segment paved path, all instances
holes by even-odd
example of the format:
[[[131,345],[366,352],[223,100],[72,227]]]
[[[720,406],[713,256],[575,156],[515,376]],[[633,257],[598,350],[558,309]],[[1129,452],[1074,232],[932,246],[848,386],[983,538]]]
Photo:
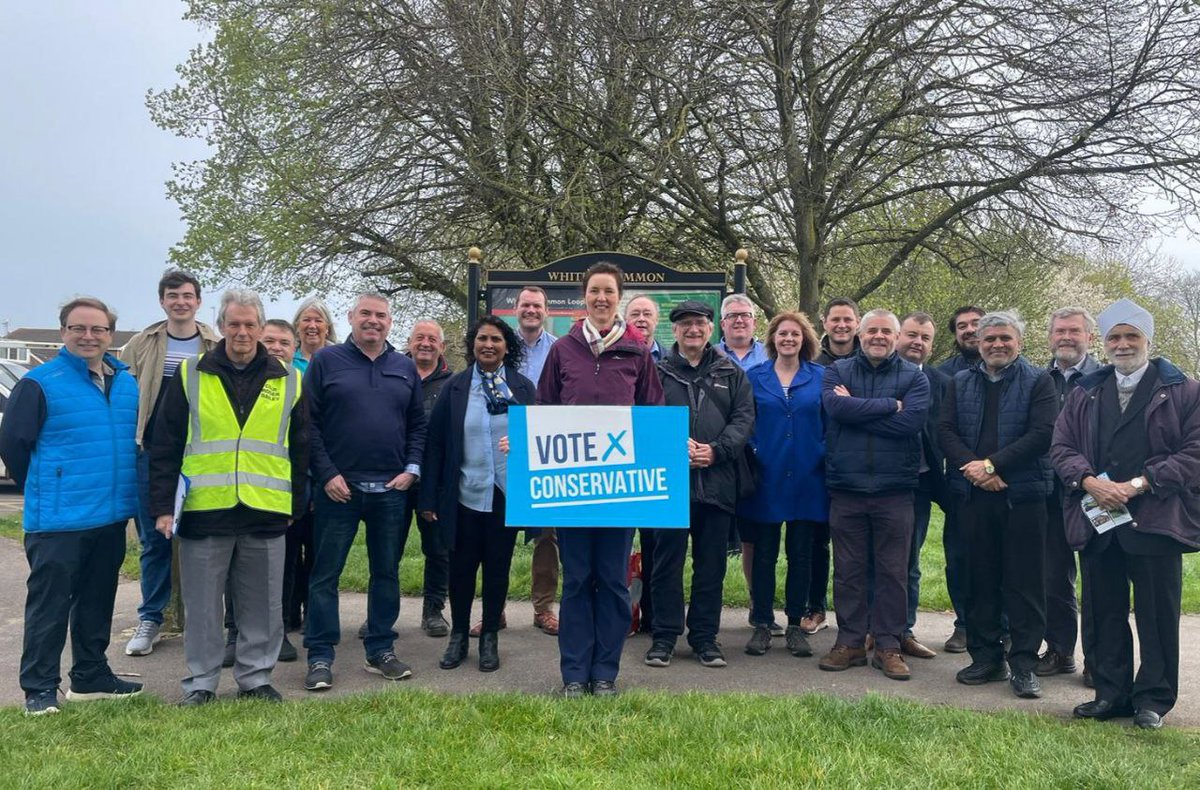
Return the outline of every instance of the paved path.
[[[721,637],[730,666],[723,669],[705,669],[695,661],[682,641],[671,668],[647,668],[640,659],[650,643],[645,635],[628,640],[620,682],[625,689],[695,690],[780,695],[813,691],[853,698],[872,692],[980,710],[1016,709],[1069,718],[1072,706],[1092,698],[1078,674],[1043,679],[1044,699],[1033,701],[1016,700],[1005,683],[969,688],[954,682],[954,673],[968,662],[965,655],[942,654],[931,660],[909,659],[914,678],[907,682],[890,681],[869,667],[831,674],[817,670],[817,658],[798,659],[785,652],[781,638],[765,657],[750,657],[741,651],[750,633],[744,610],[726,609]],[[559,689],[557,641],[532,627],[532,606],[526,602],[509,602],[509,628],[500,634],[501,670],[488,674],[476,671],[476,642],[472,639],[471,658],[456,671],[444,671],[436,667],[446,640],[426,637],[419,629],[420,601],[407,599],[402,604],[397,654],[414,667],[414,676],[402,685],[453,693],[507,690],[546,695]],[[182,642],[179,638],[165,640],[147,657],[125,657],[122,647],[135,624],[140,594],[137,582],[123,580],[118,589],[110,660],[115,671],[142,680],[150,692],[166,700],[178,699],[184,669]],[[17,677],[21,646],[24,585],[27,568],[19,543],[0,538],[0,675],[8,680],[0,685],[0,705],[16,705],[23,700]],[[1181,673],[1183,686],[1176,710],[1166,720],[1170,726],[1200,727],[1200,616],[1187,616],[1182,623]],[[381,688],[387,682],[362,670],[362,643],[350,636],[335,663],[335,688],[320,695],[326,698]],[[290,700],[316,696],[303,690],[304,661],[278,665],[273,682]],[[950,614],[921,612],[916,633],[927,645],[939,647],[953,627]],[[341,619],[351,635],[365,615],[366,597],[360,593],[341,595]],[[835,630],[824,630],[810,640],[818,657],[833,644]],[[235,689],[228,672],[223,675],[220,694],[231,695]],[[64,683],[69,664],[64,656]]]

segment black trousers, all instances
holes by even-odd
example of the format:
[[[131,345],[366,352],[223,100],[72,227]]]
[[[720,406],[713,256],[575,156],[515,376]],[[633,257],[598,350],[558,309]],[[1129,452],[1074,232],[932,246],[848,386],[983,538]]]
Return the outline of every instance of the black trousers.
[[[785,610],[789,625],[798,625],[809,609],[812,565],[811,554],[814,544],[813,536],[819,529],[828,533],[828,524],[811,521],[795,520],[780,524],[760,523],[755,526],[756,538],[751,577],[752,620],[757,623],[774,623],[774,605],[776,590],[776,569],[782,537],[786,558],[786,569],[784,594]],[[786,534],[781,534],[786,527]]]
[[[830,578],[831,556],[831,533],[829,523],[813,522],[814,526],[812,534],[810,584],[808,594],[807,610],[824,612],[828,610],[828,590]]]
[[[1011,644],[1008,662],[1013,671],[1031,671],[1036,664],[1046,625],[1044,583],[1046,508],[1045,499],[1010,505],[1006,493],[973,491],[969,499],[959,501],[958,513],[967,538],[968,596],[966,626],[968,651],[974,661],[999,665],[1004,659],[1001,639],[1003,632],[1001,613],[1007,614]]]
[[[686,618],[688,644],[697,649],[715,641],[720,625],[723,584],[727,563],[727,544],[732,515],[714,506],[692,503],[689,529],[656,529],[653,575],[651,579],[651,595],[654,605],[653,640],[674,642],[684,629],[684,568],[690,534],[692,542],[693,573],[690,602]]]
[[[459,505],[454,549],[449,555],[449,595],[452,631],[465,634],[469,631],[472,606],[475,595],[477,573],[482,565],[482,633],[497,632],[509,589],[509,577],[517,530],[505,527],[505,497],[497,488],[493,494],[493,507],[491,512],[480,512]]]
[[[880,649],[899,649],[906,623],[908,560],[914,520],[914,493],[910,492],[881,496],[867,496],[834,490],[831,494],[830,523],[834,556],[834,603],[837,611],[838,631],[836,645],[862,648],[869,627]],[[873,601],[868,604],[868,558],[873,555]]]
[[[1045,639],[1048,649],[1068,656],[1074,653],[1079,633],[1079,608],[1076,596],[1076,581],[1077,575],[1075,553],[1067,543],[1063,521],[1063,510],[1061,496],[1055,493],[1047,501],[1047,521],[1045,547],[1045,604],[1046,618]],[[1085,620],[1083,624],[1085,657],[1088,651],[1090,626]]]
[[[446,546],[442,529],[434,522],[428,522],[417,513],[416,518],[421,540],[421,547],[424,560],[423,591],[424,604],[428,608],[441,611],[444,607],[447,596],[450,570],[450,547]],[[407,499],[406,512],[404,518],[406,523],[411,523],[419,494],[419,487],[414,487]]]
[[[639,528],[638,532],[640,544],[642,576],[642,591],[639,603],[640,609],[640,630],[652,632],[654,609],[651,584],[654,568],[654,555],[656,544],[656,529]]]
[[[310,510],[294,522],[285,533],[285,560],[282,596],[285,630],[296,630],[300,628],[303,617],[302,610],[307,610],[307,595],[314,555],[313,532],[314,513]]]
[[[124,521],[91,529],[57,532],[27,532],[23,539],[30,571],[24,615],[23,649],[20,664],[20,685],[27,695],[52,690],[61,684],[61,657],[69,630],[72,648],[73,664],[70,674],[71,682],[83,686],[104,680],[112,675],[105,653],[110,643],[113,611],[119,571],[125,552],[125,525]]]
[[[1179,627],[1182,586],[1182,555],[1177,553],[1161,555],[1134,555],[1125,552],[1114,535],[1100,552],[1085,551],[1080,554],[1085,587],[1091,592],[1085,600],[1084,618],[1090,618],[1095,627],[1094,645],[1087,657],[1095,683],[1096,699],[1122,703],[1129,700],[1137,708],[1165,714],[1174,707],[1178,694],[1179,652]],[[1135,678],[1133,666],[1133,643],[1129,620],[1131,582],[1133,590],[1135,616],[1141,660]]]

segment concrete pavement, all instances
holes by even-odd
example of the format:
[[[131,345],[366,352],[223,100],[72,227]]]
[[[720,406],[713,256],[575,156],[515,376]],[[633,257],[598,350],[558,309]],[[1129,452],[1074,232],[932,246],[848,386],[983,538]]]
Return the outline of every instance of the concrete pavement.
[[[954,682],[954,673],[969,662],[965,655],[940,654],[932,660],[909,659],[914,678],[907,682],[890,681],[871,668],[858,668],[839,673],[819,672],[816,659],[833,644],[835,631],[828,628],[810,639],[818,657],[798,659],[787,653],[780,638],[765,657],[750,657],[741,651],[751,632],[743,609],[725,610],[721,638],[730,665],[722,670],[701,668],[682,641],[671,668],[646,668],[641,659],[650,642],[644,635],[628,640],[620,681],[623,688],[686,691],[739,692],[781,695],[817,692],[852,698],[871,692],[979,710],[1015,709],[1068,718],[1073,706],[1092,697],[1077,674],[1043,679],[1044,698],[1033,701],[1016,700],[1005,683],[969,688]],[[397,685],[454,693],[513,691],[546,695],[559,689],[557,641],[532,627],[532,606],[527,602],[510,601],[508,608],[509,628],[500,633],[501,670],[488,674],[477,672],[475,639],[467,662],[455,671],[444,671],[436,667],[446,640],[427,637],[419,629],[420,601],[407,598],[402,605],[396,654],[413,666],[414,677]],[[180,696],[179,681],[185,671],[181,638],[167,638],[147,657],[124,656],[123,647],[135,624],[140,594],[137,582],[124,580],[118,588],[110,661],[116,673],[145,682],[148,692],[170,702]],[[0,538],[0,675],[7,679],[0,687],[0,705],[18,705],[24,700],[17,679],[21,647],[26,563],[19,542]],[[335,664],[335,688],[318,696],[302,690],[305,662],[277,665],[273,684],[288,698],[331,697],[383,688],[388,682],[363,671],[362,645],[352,634],[365,615],[366,595],[342,594],[341,619],[347,635]],[[1171,726],[1200,727],[1200,617],[1186,616],[1181,627],[1181,694],[1177,707],[1165,720]],[[937,649],[952,630],[952,615],[922,611],[916,636]],[[231,696],[236,690],[228,671],[222,677],[221,696]],[[64,655],[64,687],[70,658]]]

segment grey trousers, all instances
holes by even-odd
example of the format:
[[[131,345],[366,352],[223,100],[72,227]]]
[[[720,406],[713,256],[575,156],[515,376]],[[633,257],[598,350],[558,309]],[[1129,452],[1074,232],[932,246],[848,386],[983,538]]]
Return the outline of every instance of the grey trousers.
[[[284,635],[282,620],[282,583],[285,560],[285,537],[261,538],[245,535],[180,539],[179,552],[182,596],[185,609],[185,656],[189,674],[182,682],[184,694],[201,689],[216,693],[224,652],[224,596],[227,577],[231,585],[235,617],[238,628],[235,663],[231,672],[240,690],[250,690],[269,683]]]

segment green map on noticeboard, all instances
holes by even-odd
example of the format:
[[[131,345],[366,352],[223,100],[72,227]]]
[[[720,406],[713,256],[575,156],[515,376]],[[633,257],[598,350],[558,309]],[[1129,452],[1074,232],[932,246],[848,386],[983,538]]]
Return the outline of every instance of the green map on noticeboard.
[[[708,305],[713,309],[714,315],[718,317],[722,296],[717,290],[703,290],[687,291],[646,288],[640,289],[630,288],[624,292],[620,307],[622,316],[629,301],[640,296],[648,297],[658,304],[660,316],[654,337],[662,347],[669,349],[674,342],[671,326],[668,316],[674,306],[686,300],[696,300]],[[557,337],[566,335],[573,323],[585,315],[583,300],[577,284],[566,285],[558,287],[543,284],[548,299],[548,315],[545,326],[547,331]],[[521,287],[492,287],[490,294],[493,313],[502,318],[513,326],[517,326],[516,306]],[[720,336],[715,317],[712,342],[716,343]]]

